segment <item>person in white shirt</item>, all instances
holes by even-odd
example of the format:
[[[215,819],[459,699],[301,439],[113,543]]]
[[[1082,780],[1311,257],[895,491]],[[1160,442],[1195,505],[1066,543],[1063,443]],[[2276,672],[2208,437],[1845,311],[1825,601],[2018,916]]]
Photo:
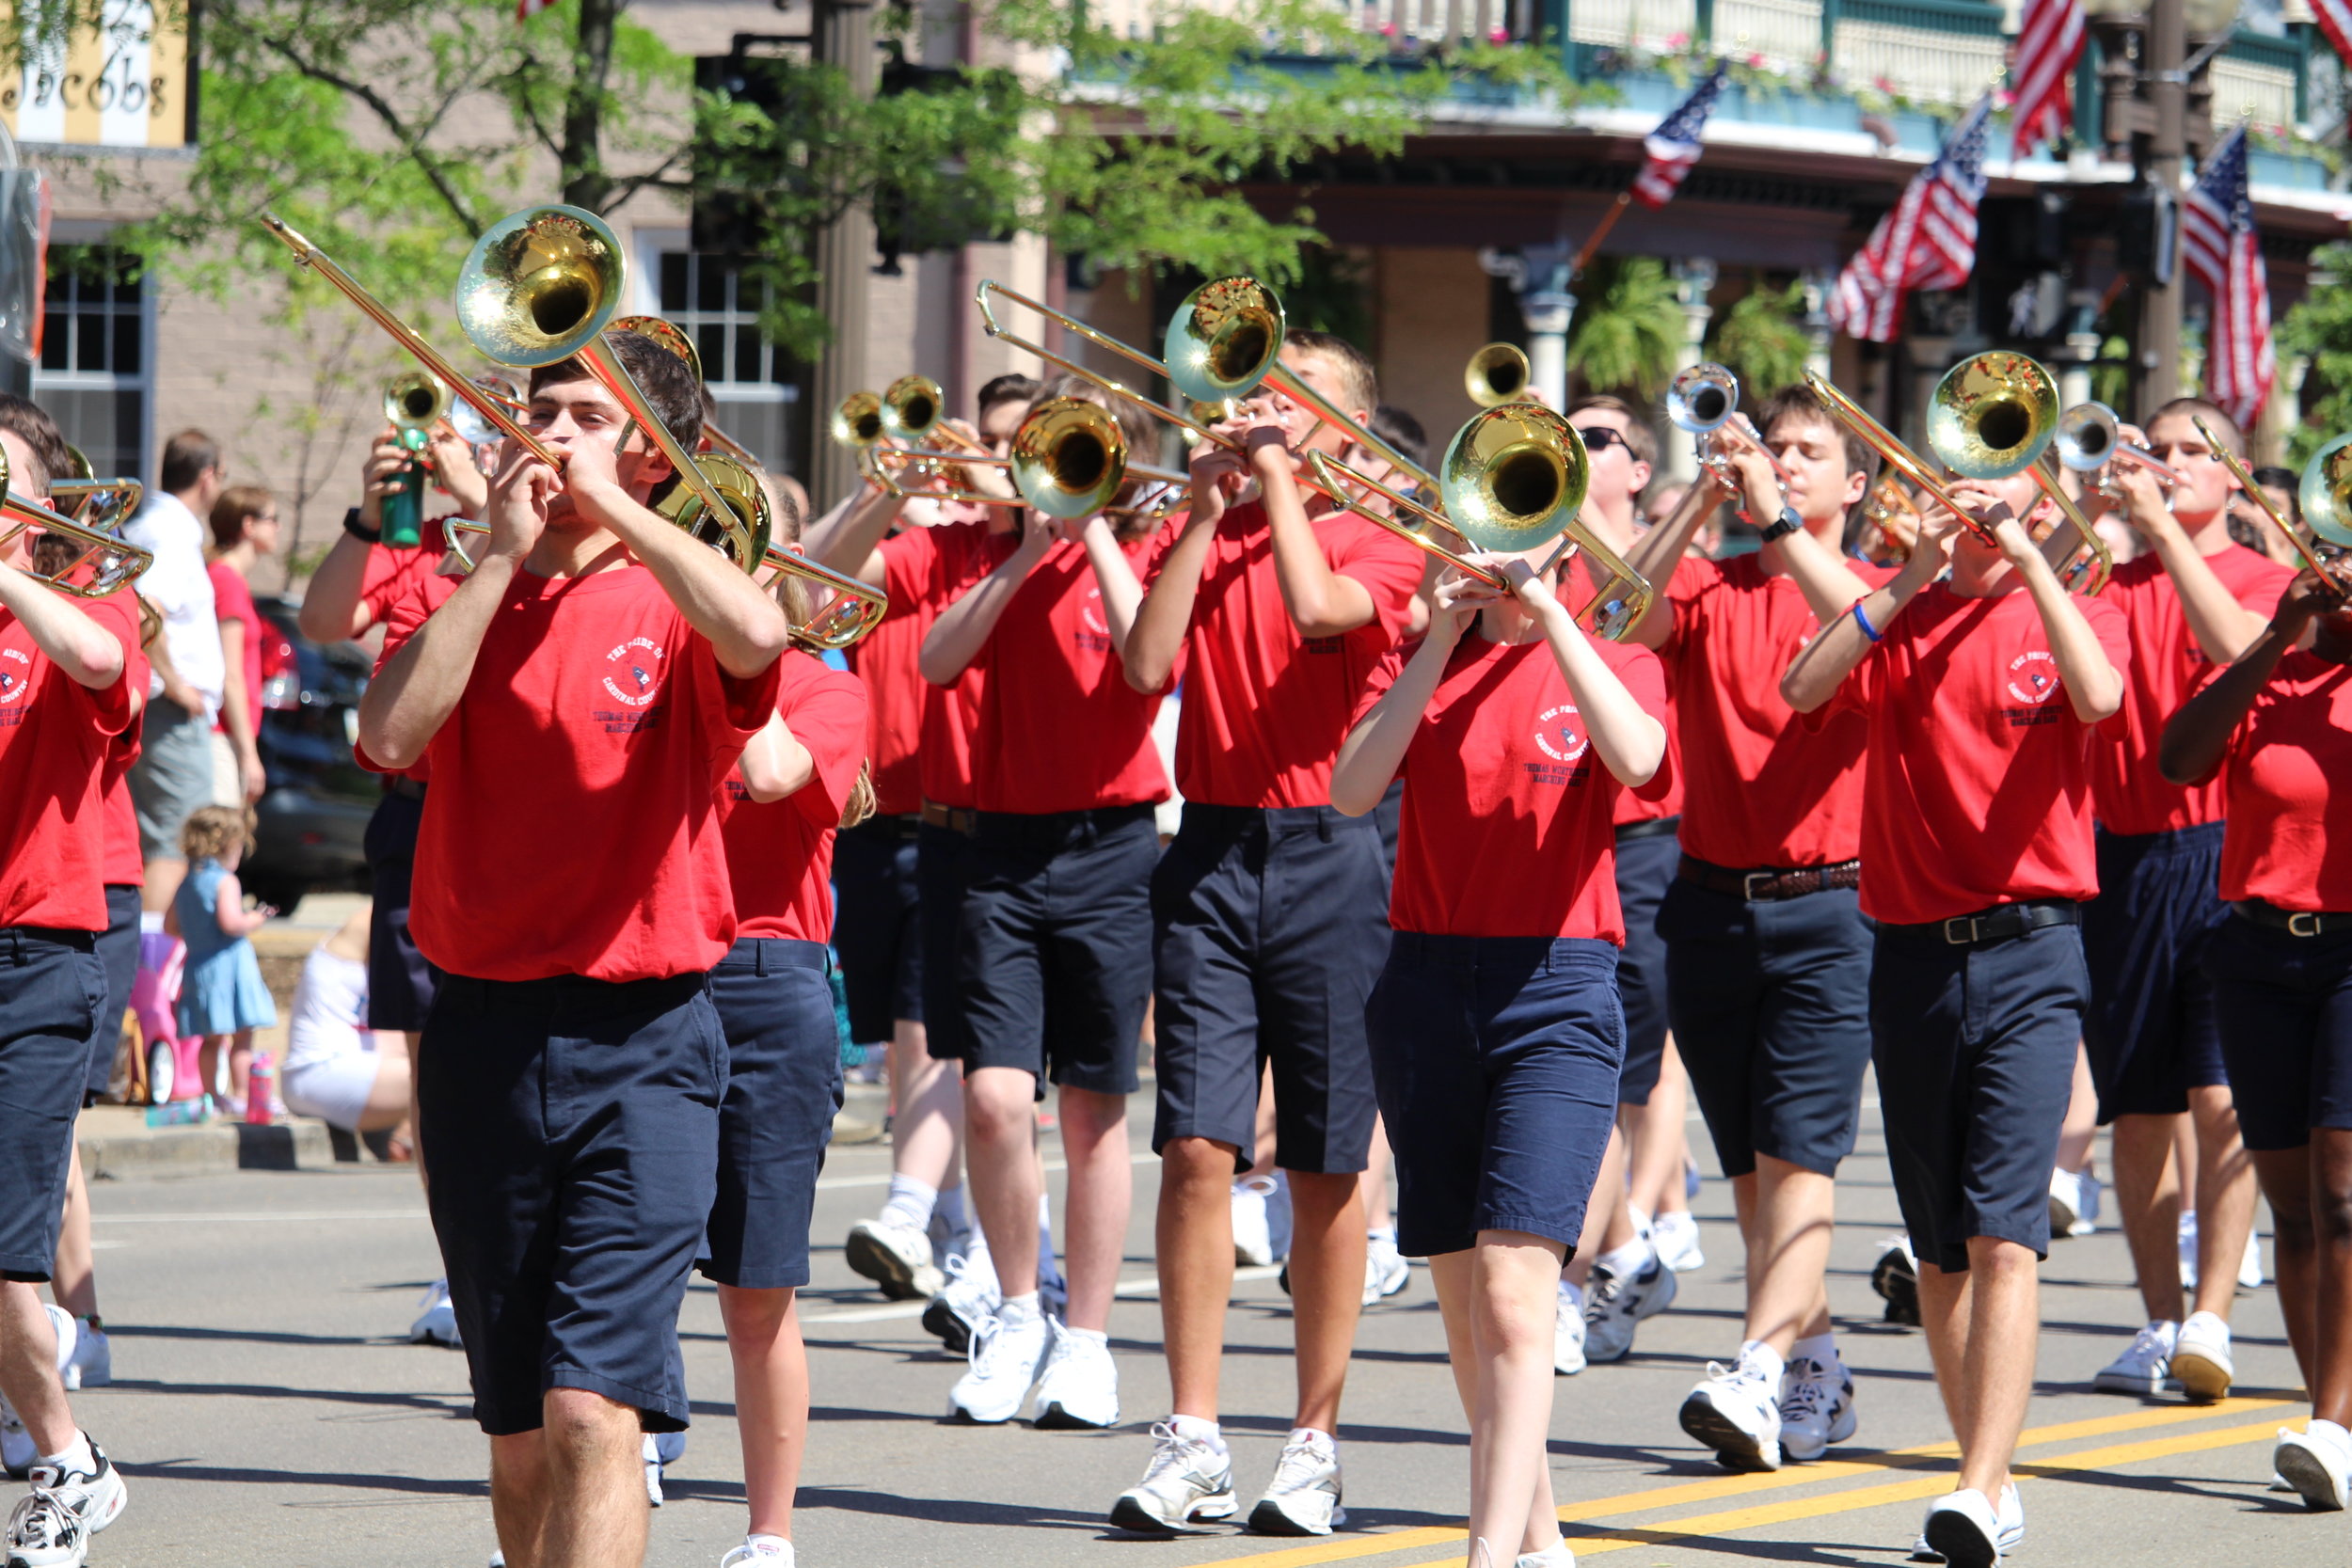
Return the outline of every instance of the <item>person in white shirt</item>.
[[[281,1080],[282,1093],[290,1108],[353,1132],[397,1129],[409,1119],[412,1069],[399,1033],[379,1034],[367,1028],[369,910],[362,909],[308,956],[291,1006],[288,1049]]]
[[[124,531],[130,541],[153,553],[153,563],[140,578],[139,592],[164,617],[164,632],[150,650],[153,673],[141,727],[141,752],[129,776],[145,860],[144,907],[152,912],[168,909],[186,869],[178,847],[181,827],[191,811],[215,803],[211,729],[224,691],[225,664],[213,589],[205,562],[206,518],[227,480],[217,443],[199,430],[186,430],[170,436],[164,449],[159,490]]]

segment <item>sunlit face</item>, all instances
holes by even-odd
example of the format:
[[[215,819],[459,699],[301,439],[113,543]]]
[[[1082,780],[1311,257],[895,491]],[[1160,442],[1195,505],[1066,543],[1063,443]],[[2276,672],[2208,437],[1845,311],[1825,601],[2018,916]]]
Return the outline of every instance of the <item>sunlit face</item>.
[[[1633,422],[1623,411],[1602,407],[1588,407],[1568,417],[1568,421],[1584,442],[1590,463],[1589,503],[1611,512],[1629,502],[1648,483],[1650,465],[1636,458],[1628,437]]]
[[[1807,525],[1842,517],[1847,510],[1861,499],[1865,485],[1864,475],[1850,470],[1843,436],[1836,425],[1824,416],[1791,411],[1779,417],[1765,434],[1766,445],[1788,472],[1788,502]]]
[[[1946,486],[1956,499],[1969,505],[1973,512],[1983,513],[1986,502],[1999,502],[2024,522],[2029,531],[2037,531],[2055,516],[2055,509],[2042,495],[2029,469],[1999,480],[1954,480]],[[1954,543],[1956,559],[1977,558],[1987,562],[2001,559],[1998,547],[1981,538],[1974,528],[1963,527]]]
[[[1268,382],[1262,383],[1244,404],[1255,416],[1271,420],[1283,429],[1285,445],[1297,453],[1316,449],[1337,457],[1344,452],[1351,441],[1344,432],[1318,418],[1312,409],[1290,398]],[[1286,346],[1279,359],[1284,370],[1333,405],[1359,422],[1369,421],[1370,409],[1349,409],[1346,403],[1346,385],[1338,368],[1326,354]]]
[[[28,443],[13,431],[0,430],[0,450],[5,450],[9,476],[8,490],[15,497],[47,505],[48,498],[45,489],[36,490],[31,483],[38,470],[38,465]],[[0,549],[0,562],[11,567],[23,568],[29,562],[34,545],[40,534],[37,529],[25,529]]]
[[[2185,519],[2205,519],[2223,512],[2237,486],[2233,477],[2198,430],[2191,415],[2178,412],[2158,418],[2148,430],[2150,451],[2183,476],[2183,483],[2171,491],[2173,514]]]
[[[563,452],[592,445],[615,452],[615,474],[623,488],[641,502],[671,470],[667,459],[652,450],[643,432],[633,428],[625,408],[600,382],[586,377],[577,381],[548,384],[532,394],[524,427],[548,446]],[[559,494],[549,508],[550,523],[570,519],[574,513],[568,497]]]
[[[1017,399],[1009,399],[993,404],[980,416],[977,426],[982,440],[993,455],[1002,457],[1009,454],[1014,436],[1029,409],[1029,405]]]

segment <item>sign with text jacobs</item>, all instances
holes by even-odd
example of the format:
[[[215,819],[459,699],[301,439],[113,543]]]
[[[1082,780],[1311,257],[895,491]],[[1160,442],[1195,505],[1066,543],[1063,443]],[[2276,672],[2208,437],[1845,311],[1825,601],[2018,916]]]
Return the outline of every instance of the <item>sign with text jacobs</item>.
[[[0,0],[0,38],[15,41],[16,71],[0,78],[0,120],[22,143],[82,148],[179,149],[188,144],[191,91],[187,0]]]

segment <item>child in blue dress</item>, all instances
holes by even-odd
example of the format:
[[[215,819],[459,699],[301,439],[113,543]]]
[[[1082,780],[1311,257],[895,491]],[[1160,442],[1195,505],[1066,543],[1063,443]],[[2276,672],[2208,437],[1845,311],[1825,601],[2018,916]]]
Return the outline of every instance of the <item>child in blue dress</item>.
[[[176,895],[169,922],[186,943],[187,955],[177,1012],[181,1033],[204,1037],[199,1061],[200,1081],[209,1090],[217,1083],[221,1052],[228,1052],[230,1079],[227,1109],[232,1117],[244,1115],[254,1029],[275,1025],[278,1017],[248,935],[278,912],[266,905],[246,912],[235,871],[251,841],[251,813],[215,806],[192,812],[182,830],[181,846],[190,869]]]

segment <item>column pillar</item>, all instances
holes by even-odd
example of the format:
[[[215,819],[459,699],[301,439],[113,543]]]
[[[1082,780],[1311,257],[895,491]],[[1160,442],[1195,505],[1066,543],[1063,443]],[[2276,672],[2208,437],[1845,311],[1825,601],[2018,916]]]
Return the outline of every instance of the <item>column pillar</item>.
[[[1566,402],[1565,343],[1577,302],[1570,291],[1568,269],[1574,252],[1566,245],[1555,244],[1507,250],[1481,250],[1481,265],[1489,275],[1506,278],[1514,287],[1528,331],[1532,390],[1539,400],[1557,410]]]
[[[867,386],[868,285],[875,254],[875,232],[869,209],[860,203],[820,231],[817,239],[818,303],[832,334],[816,372],[810,493],[818,509],[827,508],[860,482],[855,454],[821,435],[833,409],[848,395]],[[871,28],[871,0],[816,0],[813,13],[814,55],[819,62],[841,68],[860,96],[871,96],[878,75]]]
[[[1685,318],[1685,329],[1676,366],[1678,372],[1703,362],[1705,337],[1713,312],[1708,299],[1717,279],[1717,264],[1708,258],[1684,258],[1672,262],[1672,272]],[[1693,445],[1675,432],[1668,435],[1661,447],[1660,468],[1666,477],[1685,483],[1696,478],[1697,467]]]

